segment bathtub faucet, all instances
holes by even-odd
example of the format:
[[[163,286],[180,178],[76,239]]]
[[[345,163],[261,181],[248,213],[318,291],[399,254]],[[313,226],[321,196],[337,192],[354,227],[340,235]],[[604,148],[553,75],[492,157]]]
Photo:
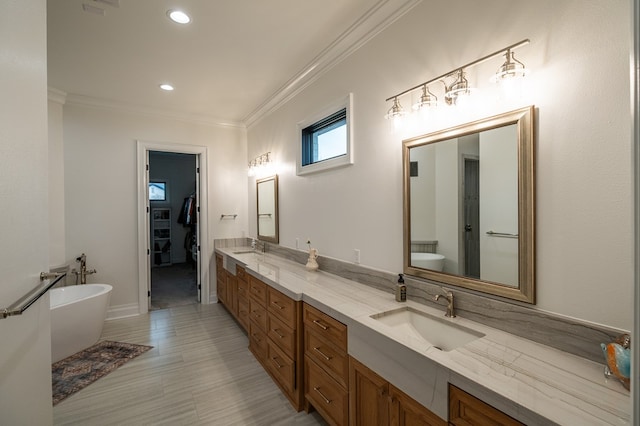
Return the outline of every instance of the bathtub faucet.
[[[76,262],[80,263],[80,271],[78,271],[74,268],[71,272],[75,275],[80,277],[80,284],[86,284],[86,276],[97,272],[95,269],[87,270],[86,265],[86,256],[83,252],[82,255],[76,258]]]

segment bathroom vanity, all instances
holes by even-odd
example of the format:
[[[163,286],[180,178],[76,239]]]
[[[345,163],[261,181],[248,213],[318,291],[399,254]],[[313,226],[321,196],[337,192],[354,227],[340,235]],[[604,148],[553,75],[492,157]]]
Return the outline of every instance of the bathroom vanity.
[[[392,294],[323,271],[309,272],[301,264],[270,254],[257,254],[242,248],[216,248],[216,258],[219,298],[249,334],[249,347],[296,409],[316,410],[332,425],[394,424],[529,424],[558,424],[575,425],[630,424],[630,395],[618,382],[605,380],[602,371],[603,365],[463,318],[444,318],[444,310],[409,301],[398,304]],[[417,326],[407,327],[407,321],[414,321]]]

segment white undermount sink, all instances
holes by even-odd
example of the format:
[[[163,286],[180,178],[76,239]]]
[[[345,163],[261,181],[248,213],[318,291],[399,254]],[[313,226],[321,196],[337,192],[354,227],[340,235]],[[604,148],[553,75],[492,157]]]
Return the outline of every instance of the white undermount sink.
[[[452,323],[446,318],[440,318],[418,310],[411,307],[403,307],[396,309],[372,315],[372,318],[393,329],[394,332],[405,334],[422,339],[438,349],[445,351],[450,351],[484,336],[484,334],[468,328]]]
[[[234,251],[231,253],[236,254],[243,254],[255,252],[254,251],[253,249],[242,249],[240,250]]]

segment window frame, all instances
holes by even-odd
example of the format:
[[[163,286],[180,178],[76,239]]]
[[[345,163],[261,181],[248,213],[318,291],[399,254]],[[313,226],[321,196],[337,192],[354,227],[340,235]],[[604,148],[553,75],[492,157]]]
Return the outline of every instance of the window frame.
[[[328,105],[308,118],[302,121],[297,124],[297,142],[298,146],[297,167],[297,176],[304,175],[346,166],[353,164],[352,109],[352,100],[353,96],[350,92],[348,95]],[[329,120],[333,116],[345,109],[346,129],[346,153],[341,155],[305,165],[303,160],[305,155],[308,155],[307,150],[303,147],[310,142],[305,142],[303,135],[303,130],[319,124],[321,129],[325,127],[320,125],[325,121]]]
[[[150,203],[169,203],[169,192],[168,187],[169,189],[168,181],[165,179],[150,179],[148,182],[148,187],[147,198]],[[151,199],[150,189],[153,184],[164,184],[164,199]]]

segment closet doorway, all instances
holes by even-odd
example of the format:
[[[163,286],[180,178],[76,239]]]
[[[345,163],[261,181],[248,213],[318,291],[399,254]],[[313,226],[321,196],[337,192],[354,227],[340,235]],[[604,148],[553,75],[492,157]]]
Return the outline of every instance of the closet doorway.
[[[198,263],[197,237],[198,233],[197,195],[197,155],[158,151],[149,151],[149,163],[150,247],[151,251],[150,264],[150,310],[165,309],[199,302],[197,271]]]
[[[155,260],[152,254],[151,233],[151,202],[149,198],[150,189],[149,168],[149,153],[154,152],[181,154],[193,154],[196,162],[195,171],[188,173],[192,176],[196,175],[196,212],[198,216],[196,220],[197,256],[196,274],[198,294],[197,300],[201,303],[210,303],[209,266],[209,247],[207,235],[209,235],[208,218],[208,178],[207,165],[208,151],[206,146],[144,141],[136,140],[137,162],[138,214],[138,295],[137,314],[143,314],[148,312],[151,306],[151,269]],[[170,184],[168,197],[175,197],[186,198],[181,194],[175,194]],[[183,245],[185,241],[180,241],[178,245]],[[173,250],[173,242],[169,247]],[[173,213],[172,218],[178,213]],[[172,227],[177,224],[172,223]]]

